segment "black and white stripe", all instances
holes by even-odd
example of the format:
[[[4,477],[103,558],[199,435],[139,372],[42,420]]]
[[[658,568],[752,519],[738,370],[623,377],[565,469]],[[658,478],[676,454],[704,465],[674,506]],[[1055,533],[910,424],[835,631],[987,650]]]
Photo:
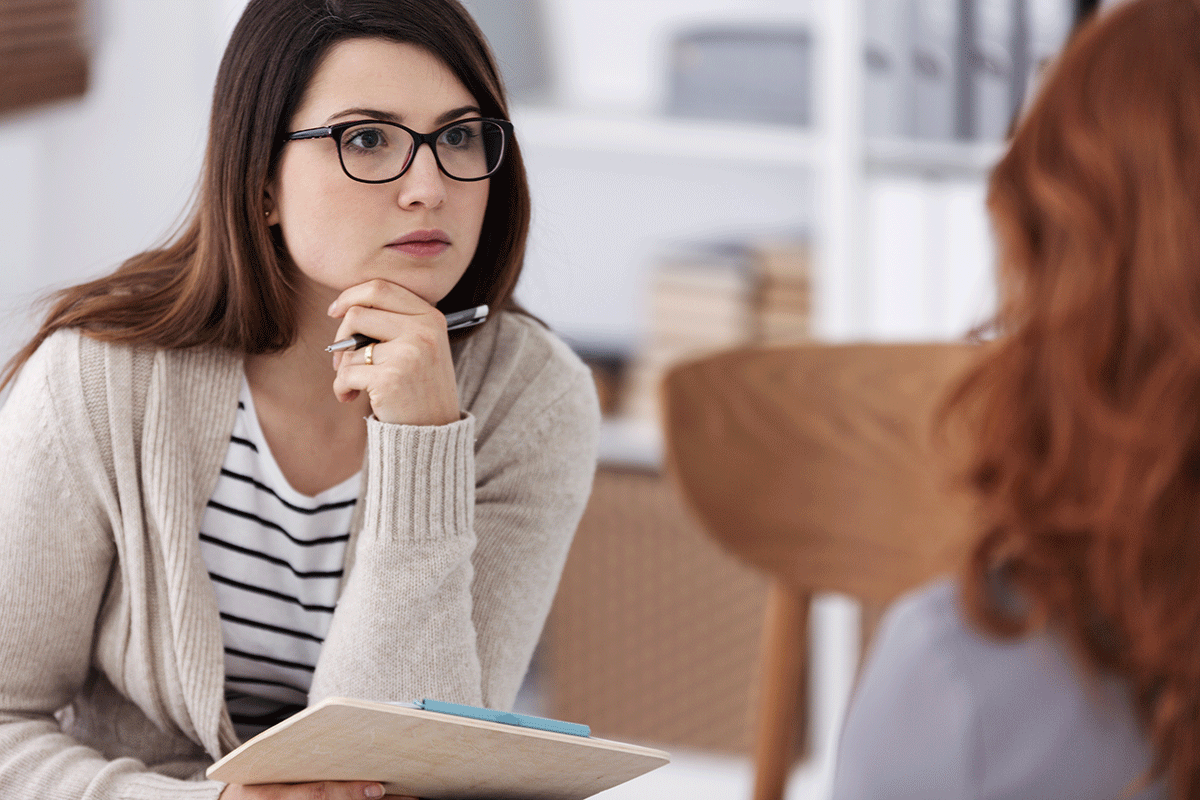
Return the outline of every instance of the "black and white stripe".
[[[314,497],[303,496],[289,485],[271,454],[256,417],[248,386],[243,383],[235,427],[218,482],[206,509],[200,531],[201,548],[216,593],[225,644],[226,700],[240,736],[245,739],[304,708],[314,669],[336,605],[351,522],[361,479],[358,475]]]

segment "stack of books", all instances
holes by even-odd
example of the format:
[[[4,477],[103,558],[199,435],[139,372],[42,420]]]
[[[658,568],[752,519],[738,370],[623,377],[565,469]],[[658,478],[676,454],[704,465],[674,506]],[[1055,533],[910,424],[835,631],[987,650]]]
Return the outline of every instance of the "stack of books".
[[[758,243],[752,250],[757,284],[757,296],[752,310],[756,326],[754,339],[760,343],[772,344],[807,340],[811,334],[810,324],[812,309],[810,276],[811,272],[809,249],[806,244],[797,239]]]
[[[676,249],[662,257],[651,281],[649,307],[650,316],[645,346],[633,360],[618,408],[622,418],[654,423],[660,420],[659,385],[666,371],[675,364],[724,349],[757,343],[770,344],[809,339],[811,303],[809,251],[802,238],[773,241],[737,242],[690,246]]]

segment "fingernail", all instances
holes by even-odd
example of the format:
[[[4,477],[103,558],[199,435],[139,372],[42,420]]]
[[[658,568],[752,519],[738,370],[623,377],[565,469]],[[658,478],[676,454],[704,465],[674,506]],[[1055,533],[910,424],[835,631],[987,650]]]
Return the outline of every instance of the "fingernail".
[[[329,307],[327,310],[327,315],[332,316],[334,315],[334,311],[337,304],[336,299]]]
[[[364,788],[364,794],[366,798],[370,798],[372,800],[376,800],[384,796],[384,787],[380,784],[373,784]]]

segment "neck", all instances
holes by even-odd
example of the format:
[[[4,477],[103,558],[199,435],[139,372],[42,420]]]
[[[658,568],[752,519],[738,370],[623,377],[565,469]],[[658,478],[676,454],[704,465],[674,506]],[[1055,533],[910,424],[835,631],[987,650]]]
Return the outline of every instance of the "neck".
[[[332,365],[332,355],[324,350],[334,340],[340,321],[325,316],[323,310],[317,314],[308,310],[300,315],[300,326],[294,341],[286,350],[277,353],[250,355],[245,358],[244,367],[247,380],[258,404],[260,398],[278,408],[290,409],[297,414],[339,418],[344,416],[361,418],[370,413],[370,405],[365,393],[349,404],[339,402],[333,392],[332,385],[335,375]]]
[[[369,397],[363,392],[352,402],[340,403],[331,388],[335,377],[331,355],[323,349],[335,338],[339,321],[306,307],[300,315],[300,328],[293,344],[280,353],[247,356],[244,362],[245,374],[253,396],[258,420],[276,463],[291,486],[307,496],[314,496],[354,475],[362,466],[368,428],[363,420],[371,411]]]

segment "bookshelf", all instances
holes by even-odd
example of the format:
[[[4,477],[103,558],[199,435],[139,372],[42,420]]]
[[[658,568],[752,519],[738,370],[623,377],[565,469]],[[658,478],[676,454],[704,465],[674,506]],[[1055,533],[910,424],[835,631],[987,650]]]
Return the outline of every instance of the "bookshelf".
[[[689,238],[792,229],[809,235],[814,263],[812,335],[827,341],[892,338],[938,327],[910,317],[930,314],[931,300],[918,298],[891,317],[910,315],[908,321],[881,323],[877,308],[893,298],[868,299],[904,279],[880,275],[879,254],[889,249],[872,239],[894,226],[893,220],[871,220],[870,208],[890,208],[876,197],[893,185],[931,194],[948,184],[962,196],[978,189],[1002,151],[1000,144],[871,136],[867,134],[864,2],[813,0],[800,12],[812,35],[814,124],[806,127],[674,118],[650,109],[576,107],[525,104],[514,107],[513,116],[535,185],[535,230],[525,285],[534,287],[523,300],[582,351],[618,352],[645,346],[652,303],[646,297],[652,282],[649,272],[665,247]],[[615,420],[605,424],[602,452],[604,463],[658,467],[658,439],[652,425]],[[932,266],[914,278],[926,295],[936,295],[945,276]],[[974,222],[971,233],[987,237],[985,224]],[[960,261],[956,253],[940,255],[942,263]]]

